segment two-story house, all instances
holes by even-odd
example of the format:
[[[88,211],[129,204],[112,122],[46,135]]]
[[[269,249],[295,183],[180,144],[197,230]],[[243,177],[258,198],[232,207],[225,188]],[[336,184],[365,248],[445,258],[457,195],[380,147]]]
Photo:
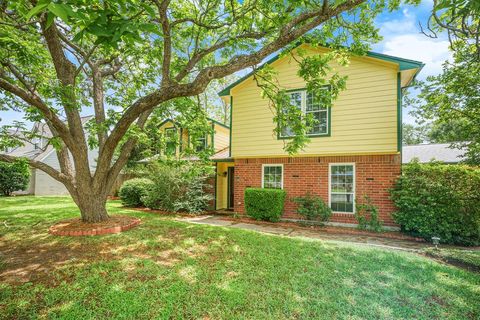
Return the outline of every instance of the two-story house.
[[[268,100],[262,97],[261,91],[250,73],[223,90],[218,94],[231,104],[230,146],[228,154],[216,159],[216,209],[231,209],[240,214],[244,213],[244,192],[247,187],[283,188],[288,194],[283,219],[298,219],[292,198],[310,193],[320,196],[332,209],[334,213],[330,220],[334,224],[357,224],[354,215],[356,204],[368,196],[379,209],[379,215],[385,226],[396,226],[390,214],[395,210],[388,192],[401,172],[402,133],[402,90],[409,85],[423,66],[421,62],[370,52],[365,56],[352,58],[348,66],[334,65],[335,69],[342,75],[348,75],[346,88],[333,103],[331,107],[317,105],[305,88],[305,82],[298,74],[298,61],[290,56],[276,57],[267,62],[277,73],[278,82],[305,113],[313,113],[318,122],[309,134],[311,139],[307,146],[295,156],[289,156],[284,150],[284,142],[288,135],[274,134],[275,124]],[[302,48],[312,55],[327,53],[327,48],[314,48],[303,43]]]
[[[38,136],[32,140],[23,139],[23,145],[3,151],[3,153],[16,157],[23,157],[45,163],[49,165],[55,169],[60,170],[60,165],[54,147],[47,142],[52,138],[52,134],[48,126],[43,122],[35,122],[31,130]],[[68,191],[62,183],[56,180],[46,173],[35,168],[31,168],[31,172],[29,184],[27,190],[15,192],[18,194],[46,195],[69,195]],[[93,172],[96,167],[96,160],[98,157],[98,149],[89,149],[88,153],[88,157],[91,171]],[[86,116],[81,118],[83,125],[92,118],[92,116]]]

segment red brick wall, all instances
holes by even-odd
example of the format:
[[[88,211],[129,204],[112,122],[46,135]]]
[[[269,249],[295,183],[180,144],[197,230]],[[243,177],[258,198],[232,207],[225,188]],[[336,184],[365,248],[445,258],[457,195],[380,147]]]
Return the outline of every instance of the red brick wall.
[[[287,193],[287,200],[283,217],[295,219],[300,217],[295,213],[295,204],[288,200],[294,197],[303,195],[308,192],[318,195],[328,203],[328,179],[329,163],[355,163],[356,201],[363,201],[364,195],[368,195],[372,201],[379,209],[379,215],[385,226],[396,226],[392,219],[391,214],[394,210],[394,206],[389,197],[389,190],[400,173],[401,169],[400,155],[395,154],[391,155],[345,156],[313,157],[277,158],[235,159],[235,211],[244,214],[244,190],[248,187],[261,187],[262,175],[262,164],[284,164],[283,183],[284,189]],[[357,222],[353,214],[338,213],[333,215],[330,220],[331,222],[352,223]]]

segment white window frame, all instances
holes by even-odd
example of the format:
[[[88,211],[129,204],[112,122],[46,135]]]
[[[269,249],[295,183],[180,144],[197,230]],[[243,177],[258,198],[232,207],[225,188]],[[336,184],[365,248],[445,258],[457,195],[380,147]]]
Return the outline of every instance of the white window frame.
[[[356,210],[356,164],[354,163],[329,163],[328,178],[328,202],[330,209],[331,207],[331,194],[332,196],[331,187],[331,178],[332,166],[340,166],[351,165],[353,168],[353,202],[352,200],[353,206],[353,211],[351,212],[333,211],[334,213],[349,214],[355,214]]]
[[[283,189],[284,183],[284,165],[282,164],[262,164],[262,184],[261,182],[262,188],[266,188],[264,186],[264,173],[265,167],[281,167],[282,171],[281,178],[281,189]]]
[[[305,89],[300,89],[298,90],[292,90],[285,93],[289,96],[295,93],[301,93],[301,112],[303,116],[307,115],[307,90]],[[327,123],[326,128],[326,132],[322,133],[307,133],[306,136],[328,136],[330,124],[329,119],[329,115],[330,109],[331,108],[327,107],[325,108],[326,112],[326,117]],[[291,138],[295,136],[293,135],[283,135],[282,128],[279,133],[280,138]],[[321,90],[328,90],[330,89],[326,86]],[[314,111],[310,111],[309,113],[314,113]]]

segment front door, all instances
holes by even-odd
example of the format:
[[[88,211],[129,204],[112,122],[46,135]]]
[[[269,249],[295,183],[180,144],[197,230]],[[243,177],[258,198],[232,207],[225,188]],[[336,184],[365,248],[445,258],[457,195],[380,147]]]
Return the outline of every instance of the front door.
[[[234,167],[228,167],[228,199],[227,203],[228,209],[233,209],[234,205]]]

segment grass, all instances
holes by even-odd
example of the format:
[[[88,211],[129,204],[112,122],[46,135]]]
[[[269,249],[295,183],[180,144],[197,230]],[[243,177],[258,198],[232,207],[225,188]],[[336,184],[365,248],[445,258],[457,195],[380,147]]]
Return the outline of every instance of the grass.
[[[408,253],[314,240],[310,241],[255,233],[248,231],[182,223],[168,217],[123,209],[118,202],[109,202],[109,212],[136,216],[142,218],[142,224],[136,228],[118,235],[75,238],[50,236],[45,230],[57,220],[77,216],[78,211],[68,197],[18,197],[14,198],[0,198],[0,318],[32,319],[39,318],[62,319],[200,319],[372,319],[377,318],[400,319],[478,319],[480,315],[480,275],[440,263],[422,256]]]

